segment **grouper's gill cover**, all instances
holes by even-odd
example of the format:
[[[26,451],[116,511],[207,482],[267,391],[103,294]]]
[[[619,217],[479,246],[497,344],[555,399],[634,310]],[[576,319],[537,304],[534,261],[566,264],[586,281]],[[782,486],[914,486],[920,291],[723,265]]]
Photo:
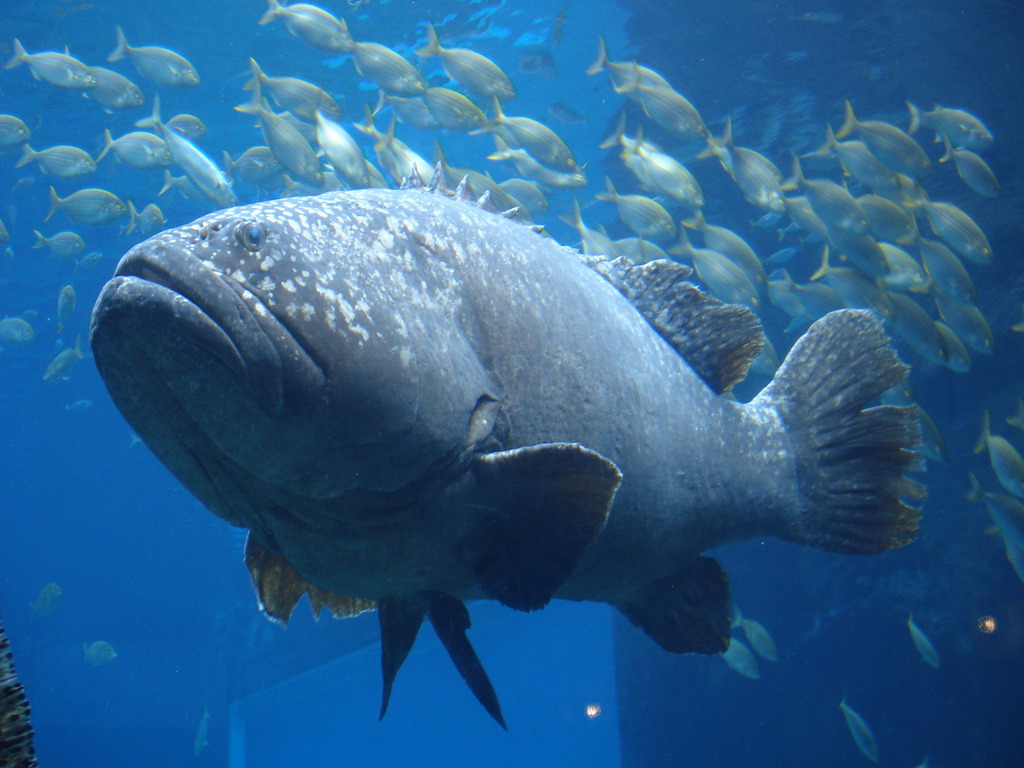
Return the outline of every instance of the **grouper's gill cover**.
[[[902,501],[922,493],[904,474],[918,466],[916,412],[870,403],[907,374],[877,322],[866,312],[844,310],[827,315],[798,340],[771,384],[747,406],[719,396],[742,378],[763,342],[758,321],[748,309],[712,300],[688,282],[688,268],[666,260],[641,265],[580,255],[433,183],[430,189],[364,190],[230,208],[145,241],[127,253],[94,308],[91,337],[96,363],[117,406],[158,457],[214,512],[251,531],[245,557],[263,610],[285,622],[302,593],[341,616],[379,608],[385,700],[424,619],[429,620],[476,697],[503,724],[497,697],[466,635],[470,620],[462,601],[487,598],[527,611],[558,598],[608,602],[670,652],[719,653],[729,645],[728,584],[722,568],[702,551],[732,541],[768,535],[837,552],[874,553],[909,542],[920,514]]]

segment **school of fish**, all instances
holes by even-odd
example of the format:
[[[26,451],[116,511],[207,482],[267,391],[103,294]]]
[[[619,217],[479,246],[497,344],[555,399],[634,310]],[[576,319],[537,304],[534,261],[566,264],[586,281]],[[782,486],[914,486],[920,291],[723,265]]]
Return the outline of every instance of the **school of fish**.
[[[994,334],[979,308],[971,275],[997,258],[976,219],[950,202],[931,199],[926,190],[938,164],[949,164],[980,202],[1000,195],[1000,184],[982,156],[994,139],[980,118],[962,109],[937,106],[927,111],[908,101],[906,130],[891,122],[863,118],[848,99],[834,125],[822,124],[820,149],[800,157],[770,157],[735,142],[730,118],[714,133],[695,106],[663,76],[631,59],[615,60],[598,37],[595,62],[581,77],[603,75],[624,102],[619,121],[601,145],[622,162],[593,200],[577,200],[597,165],[582,163],[542,116],[514,115],[516,84],[499,64],[449,38],[443,26],[419,26],[414,61],[381,43],[360,40],[342,17],[316,5],[268,0],[264,12],[254,7],[253,24],[280,26],[280,44],[307,45],[329,57],[345,57],[378,93],[356,106],[362,94],[332,94],[329,68],[315,82],[261,68],[257,51],[244,65],[250,76],[238,93],[237,119],[251,121],[252,146],[233,153],[202,144],[206,129],[200,115],[162,115],[159,95],[166,89],[203,88],[202,63],[159,45],[143,45],[121,26],[110,30],[111,52],[105,62],[84,63],[65,50],[28,50],[20,39],[11,40],[6,77],[35,77],[40,94],[53,89],[84,95],[80,109],[84,122],[112,113],[127,130],[96,129],[95,151],[61,143],[60,124],[44,124],[34,133],[29,115],[0,114],[0,168],[32,173],[9,190],[10,200],[31,184],[49,186],[49,211],[21,211],[9,229],[0,219],[0,246],[31,231],[35,248],[67,266],[67,278],[48,313],[0,305],[0,347],[12,354],[48,336],[62,345],[39,377],[49,382],[66,381],[83,355],[80,336],[84,321],[75,306],[90,306],[94,296],[76,297],[77,277],[102,262],[103,254],[88,249],[94,232],[119,227],[123,248],[192,214],[177,215],[174,194],[200,202],[211,211],[241,202],[334,190],[398,186],[411,174],[427,180],[438,162],[453,187],[464,181],[499,209],[516,209],[540,225],[560,217],[574,227],[583,253],[643,262],[672,257],[692,267],[702,287],[723,301],[744,304],[758,313],[779,312],[790,320],[787,334],[770,337],[780,348],[796,332],[838,307],[869,308],[900,341],[910,360],[928,369],[970,370],[971,354],[994,354]],[[1024,460],[1009,439],[994,433],[986,412],[976,450],[986,452],[1002,494],[988,490],[972,473],[970,497],[985,505],[1005,547],[1008,560],[1024,582]],[[704,198],[698,178],[714,172],[715,161],[737,186],[760,225],[778,228],[783,244],[774,254],[756,253],[741,234],[714,224],[715,202]],[[494,151],[454,167],[438,143],[429,159],[412,148],[424,134],[435,137],[461,133],[490,133]],[[152,186],[108,189],[89,185],[88,178],[114,162],[150,175]],[[764,627],[735,610],[732,623],[763,659],[776,660],[775,645]],[[844,702],[840,705],[857,747],[871,760],[878,760],[878,746],[867,722]],[[587,226],[580,211],[612,205],[630,234],[613,240],[602,226]],[[758,676],[754,653],[736,638],[723,659],[751,679]],[[934,422],[921,410],[927,458],[942,461],[946,446]],[[938,651],[911,615],[906,624],[924,662],[939,667]],[[104,664],[118,656],[103,641],[83,647],[87,664]],[[771,376],[783,351],[768,343],[754,370]],[[61,593],[50,588],[32,608],[37,617],[52,611]],[[575,118],[571,106],[557,101],[548,113],[567,122]],[[906,388],[886,394],[887,403],[912,404]],[[942,152],[928,151],[916,139],[931,133]],[[1024,430],[1024,404],[1005,422]]]

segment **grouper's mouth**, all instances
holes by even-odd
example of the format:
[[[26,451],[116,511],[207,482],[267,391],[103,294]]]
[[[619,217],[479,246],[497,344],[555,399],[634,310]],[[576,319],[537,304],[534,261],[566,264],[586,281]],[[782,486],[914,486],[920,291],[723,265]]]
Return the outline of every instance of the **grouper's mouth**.
[[[239,397],[248,394],[268,417],[295,417],[321,398],[325,374],[294,336],[253,291],[235,279],[213,269],[184,250],[158,245],[129,252],[120,262],[113,278],[107,283],[97,301],[91,328],[91,341],[105,380],[108,372],[102,370],[105,346],[130,354],[127,348],[144,349],[151,365],[168,368],[168,375],[208,376],[240,388]],[[173,370],[175,365],[189,366],[192,370]],[[134,364],[147,364],[137,358]]]

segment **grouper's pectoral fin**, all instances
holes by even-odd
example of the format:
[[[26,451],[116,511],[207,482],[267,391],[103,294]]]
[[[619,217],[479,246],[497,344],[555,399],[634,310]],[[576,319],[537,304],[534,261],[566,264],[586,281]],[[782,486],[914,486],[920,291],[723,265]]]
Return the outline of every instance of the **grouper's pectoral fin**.
[[[640,589],[627,601],[616,606],[635,625],[667,651],[680,654],[689,653],[718,654],[728,649],[730,634],[729,608],[730,594],[726,573],[714,559],[702,555],[673,575],[651,582]]]
[[[486,710],[502,727],[507,729],[494,688],[466,635],[470,622],[468,611],[461,601],[441,592],[423,592],[408,596],[384,598],[379,601],[379,618],[381,630],[382,652],[383,692],[380,719],[385,715],[396,673],[410,652],[425,615],[430,622],[463,679]]]
[[[482,510],[463,546],[486,595],[518,610],[535,610],[547,604],[602,530],[622,477],[614,462],[576,443],[550,443],[479,455],[473,464]]]

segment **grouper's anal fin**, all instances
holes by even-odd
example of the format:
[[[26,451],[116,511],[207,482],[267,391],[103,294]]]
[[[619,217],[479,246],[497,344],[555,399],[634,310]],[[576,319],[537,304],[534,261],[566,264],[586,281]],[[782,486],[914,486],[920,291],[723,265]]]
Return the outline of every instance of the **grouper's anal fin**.
[[[745,306],[724,303],[695,287],[689,280],[691,270],[682,264],[663,258],[637,265],[624,256],[613,259],[597,256],[581,256],[584,262],[597,272],[619,291],[704,381],[716,393],[728,392],[734,385],[744,379],[751,363],[760,353],[764,345],[764,334],[757,316]]]
[[[428,617],[438,637],[461,675],[474,695],[487,711],[502,727],[507,729],[496,693],[466,634],[471,624],[468,611],[462,601],[440,592],[422,592],[411,595],[384,598],[379,601],[379,618],[381,631],[382,653],[383,691],[380,719],[386,713],[394,680],[399,669],[411,650],[424,617]]]
[[[272,553],[262,546],[251,532],[246,539],[244,560],[251,577],[261,611],[272,620],[286,626],[294,608],[303,594],[308,594],[315,618],[319,618],[322,609],[326,606],[335,618],[349,618],[377,608],[375,601],[361,598],[353,598],[326,590],[304,579],[281,554]]]
[[[622,477],[614,462],[576,443],[550,443],[479,455],[474,459],[473,468],[479,494],[479,514],[462,547],[486,595],[518,610],[537,610],[549,602],[603,528]]]
[[[691,653],[716,654],[728,649],[730,633],[729,607],[730,593],[726,573],[714,559],[701,555],[676,573],[645,585],[626,601],[616,605],[624,615],[664,649],[676,654]]]

